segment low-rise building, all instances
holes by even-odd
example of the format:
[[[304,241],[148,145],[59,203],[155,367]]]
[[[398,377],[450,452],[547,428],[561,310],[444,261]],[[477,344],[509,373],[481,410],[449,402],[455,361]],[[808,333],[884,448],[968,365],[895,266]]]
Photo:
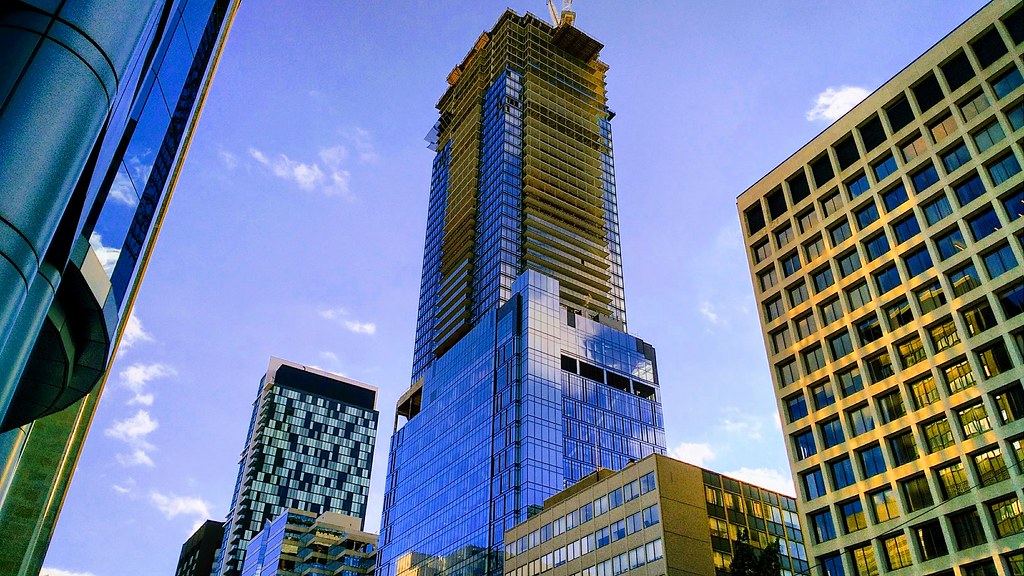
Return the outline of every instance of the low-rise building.
[[[784,575],[808,571],[802,532],[793,498],[655,453],[617,472],[600,469],[552,497],[533,516],[505,533],[505,576],[611,576],[628,573],[632,576],[690,575],[711,576],[727,573],[733,554],[734,541],[746,530],[754,547],[765,548],[778,537],[780,544],[780,558]]]
[[[268,524],[248,542],[242,572],[243,576],[309,576],[313,575],[336,576],[372,576],[375,571],[378,535],[360,531],[361,519],[334,512],[326,512],[320,515],[296,509],[290,509]]]

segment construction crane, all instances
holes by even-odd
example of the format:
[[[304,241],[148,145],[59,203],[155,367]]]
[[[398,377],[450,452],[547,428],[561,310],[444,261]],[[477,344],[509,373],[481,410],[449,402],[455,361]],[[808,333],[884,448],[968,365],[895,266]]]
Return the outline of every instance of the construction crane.
[[[554,0],[547,0],[550,15],[554,26],[571,26],[573,23],[575,18],[575,14],[572,10],[572,0],[563,0],[563,5],[561,11],[557,10],[554,4]]]

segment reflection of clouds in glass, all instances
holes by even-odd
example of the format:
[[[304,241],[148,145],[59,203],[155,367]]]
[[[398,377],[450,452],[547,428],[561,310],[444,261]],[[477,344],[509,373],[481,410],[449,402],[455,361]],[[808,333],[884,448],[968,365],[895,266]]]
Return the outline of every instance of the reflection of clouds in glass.
[[[100,261],[102,266],[108,277],[112,276],[112,272],[120,254],[120,249],[113,248],[104,246],[102,242],[102,236],[94,231],[90,237],[90,244]]]
[[[109,191],[109,197],[118,202],[131,207],[135,206],[138,201],[139,192],[134,185],[144,186],[149,174],[152,169],[152,164],[144,164],[138,156],[132,156],[122,163],[121,169],[117,172]],[[143,155],[150,156],[148,149]],[[131,178],[127,175],[130,170]]]

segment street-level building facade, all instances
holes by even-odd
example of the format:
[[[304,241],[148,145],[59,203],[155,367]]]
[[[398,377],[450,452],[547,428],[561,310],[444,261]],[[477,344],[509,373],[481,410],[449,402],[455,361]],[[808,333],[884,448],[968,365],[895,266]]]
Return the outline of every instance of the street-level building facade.
[[[376,566],[377,534],[363,532],[361,519],[334,512],[325,512],[319,515],[296,509],[289,509],[263,527],[247,545],[244,563],[241,572],[242,576],[372,576]]]
[[[639,576],[714,576],[727,574],[740,533],[746,530],[752,547],[767,550],[778,538],[780,562],[784,576],[807,573],[808,564],[794,498],[655,453],[616,472],[599,469],[571,487],[549,498],[537,514],[505,533],[505,576],[613,576],[624,574]]]
[[[267,524],[290,509],[299,509],[314,515],[333,512],[358,519],[360,531],[364,524],[379,413],[376,409],[376,388],[349,378],[277,358],[271,358],[267,372],[261,380],[239,469],[215,574],[233,576],[241,573],[247,545]]]
[[[1024,11],[1018,1],[998,0],[991,2],[738,198],[738,207],[770,365],[814,573],[832,576],[877,574],[1016,575],[1024,573],[1024,510],[1021,503],[1024,455],[1024,223]]]
[[[434,155],[411,385],[398,401],[385,490],[379,570],[385,576],[450,574],[499,576],[502,572],[504,532],[523,520],[547,498],[599,467],[615,469],[666,448],[655,349],[626,331],[610,122],[613,114],[606,105],[604,76],[608,67],[597,58],[602,45],[574,27],[565,15],[557,27],[532,16],[507,11],[491,30],[481,35],[462,63],[448,77],[449,87],[438,103],[439,119],[430,137]]]

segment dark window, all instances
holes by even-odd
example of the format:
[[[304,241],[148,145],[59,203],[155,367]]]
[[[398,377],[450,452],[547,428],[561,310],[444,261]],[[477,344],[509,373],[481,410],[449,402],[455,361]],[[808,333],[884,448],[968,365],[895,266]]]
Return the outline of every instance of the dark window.
[[[951,173],[970,161],[971,156],[969,151],[964,143],[960,142],[954,147],[946,151],[942,154],[942,160],[947,173]]]
[[[928,482],[926,476],[922,475],[901,482],[900,485],[906,505],[907,512],[913,512],[933,505],[933,500]]]
[[[785,198],[781,188],[777,188],[766,194],[766,199],[769,215],[773,220],[783,215],[787,209]]]
[[[1024,284],[1018,284],[998,294],[999,301],[1003,310],[1004,314],[1008,319],[1024,313]]]
[[[877,401],[880,418],[883,424],[887,424],[905,415],[906,411],[899,389],[892,389],[892,390],[878,397]]]
[[[1001,224],[994,210],[988,209],[969,217],[967,222],[972,232],[975,241],[979,241],[998,230]]]
[[[827,326],[841,317],[842,317],[843,313],[839,298],[833,298],[819,306],[823,322],[823,326]]]
[[[841,222],[828,230],[834,247],[837,246],[850,237],[852,233],[849,222],[844,216]]]
[[[825,360],[823,351],[821,346],[816,346],[803,352],[803,359],[806,372],[809,374],[821,369],[825,366]]]
[[[851,165],[859,159],[859,155],[856,144],[852,135],[848,137],[834,146],[838,162],[841,170],[845,169]],[[867,142],[865,138],[865,146],[868,147]],[[862,137],[864,136],[862,128]],[[884,132],[882,138],[884,141]],[[880,123],[878,128],[881,129]]]
[[[1006,111],[1006,115],[1013,131],[1018,130],[1022,127],[1024,127],[1024,102]]]
[[[847,412],[847,416],[852,437],[855,437],[874,429],[875,425],[874,418],[867,403],[856,408],[852,409]]]
[[[866,205],[855,213],[860,229],[863,229],[878,219],[879,215],[877,208],[873,201],[871,201]]]
[[[940,521],[936,520],[913,528],[913,533],[917,542],[918,549],[922,560],[926,561],[948,555],[948,551]]]
[[[933,376],[929,375],[924,378],[909,383],[908,387],[915,409],[919,409],[932,404],[938,400],[939,396],[935,381]]]
[[[893,375],[894,373],[889,352],[882,352],[871,357],[865,360],[865,365],[873,383],[879,382]]]
[[[858,455],[861,465],[862,472],[865,478],[869,478],[885,472],[886,466],[882,452],[881,447],[876,444],[872,447],[865,450],[858,451]]]
[[[923,208],[928,225],[932,225],[948,216],[953,212],[945,194],[940,194],[936,199],[924,205]]]
[[[831,385],[828,381],[825,381],[812,386],[810,390],[814,401],[815,409],[822,409],[835,403],[835,397]]]
[[[965,206],[975,199],[980,197],[985,194],[985,188],[979,176],[975,173],[969,178],[954,185],[954,189],[961,206]]]
[[[822,186],[834,177],[834,171],[828,154],[824,154],[811,163],[811,170],[817,188]]]
[[[879,321],[876,315],[872,311],[872,314],[856,323],[856,327],[861,346],[864,346],[878,339],[882,336],[882,329]]]
[[[924,79],[911,89],[922,113],[930,109],[943,98],[943,94],[938,82],[933,74],[929,73]]]
[[[802,475],[803,483],[808,501],[826,494],[826,489],[824,483],[823,476],[819,468],[815,469]]]
[[[946,300],[944,293],[939,282],[936,281],[915,291],[915,295],[920,305],[922,314],[926,314],[931,311],[945,304]]]
[[[935,244],[941,260],[945,260],[957,254],[966,248],[966,243],[959,227],[955,227],[946,233],[935,238]]]
[[[794,450],[794,454],[797,460],[802,460],[808,458],[816,453],[816,448],[812,433],[809,429],[801,433],[795,434],[792,437]]]
[[[829,338],[829,343],[830,351],[834,360],[837,360],[851,353],[853,349],[849,333],[844,329],[841,333],[833,337]]]
[[[866,152],[870,152],[873,150],[886,139],[885,133],[880,120],[876,115],[870,120],[862,125],[859,129]],[[840,165],[845,169],[849,164],[843,165],[841,160]],[[837,146],[837,153],[840,151]],[[853,161],[857,159],[855,155]],[[852,146],[852,137],[850,140]],[[854,147],[854,155],[856,151]]]
[[[782,261],[783,277],[789,277],[801,268],[801,263],[799,253],[795,252],[784,258]]]
[[[836,538],[836,534],[831,511],[827,508],[821,511],[810,515],[811,522],[817,543],[822,543]]]
[[[945,417],[924,424],[922,429],[924,434],[930,454],[944,449],[954,445],[955,441],[948,421]]]
[[[841,276],[845,278],[857,270],[860,269],[861,265],[859,254],[855,249],[840,256],[837,261],[840,269]]]
[[[771,333],[774,350],[776,354],[781,353],[787,349],[792,342],[790,332],[788,326],[782,326],[784,327]]]
[[[1019,383],[1015,383],[1010,387],[995,394],[994,398],[997,405],[1001,423],[1005,424],[1016,421],[1024,417],[1024,392]]]
[[[790,192],[790,196],[794,205],[810,195],[810,190],[803,169],[792,176],[787,182]]]
[[[922,247],[917,250],[911,252],[904,256],[904,261],[908,271],[909,277],[913,278],[932,267],[932,261],[930,256],[925,247]]]
[[[1024,10],[1017,10],[1017,11],[1003,19],[1003,22],[1012,39],[1015,44],[1019,44],[1024,43]]]
[[[846,292],[847,297],[851,311],[855,310],[871,301],[871,295],[866,283],[865,282],[861,282],[848,289]]]
[[[918,456],[917,446],[912,433],[908,431],[888,439],[890,451],[894,466],[900,466],[908,463],[917,460]]]
[[[1006,155],[989,164],[986,166],[991,177],[994,185],[998,186],[1021,171],[1021,167],[1015,156],[1011,152]]]
[[[901,96],[894,102],[885,108],[886,115],[889,121],[891,128],[894,133],[898,131],[910,123],[913,119],[913,112],[906,98]]]
[[[972,134],[972,136],[980,152],[984,152],[1005,138],[1005,133],[1000,124],[996,122],[992,122],[981,129]]]
[[[907,299],[903,297],[886,306],[885,313],[891,330],[895,330],[908,324],[913,321],[913,313]]]
[[[970,43],[971,47],[975,54],[982,69],[986,68],[995,62],[1002,56],[1007,53],[1007,49],[1000,36],[997,30],[993,27],[984,34]]]
[[[1012,368],[1012,363],[1001,339],[990,346],[981,350],[977,353],[986,379],[994,377]]]
[[[892,228],[898,244],[905,242],[920,232],[920,226],[915,216],[911,213],[906,217],[892,224]]]
[[[955,90],[966,83],[974,76],[974,72],[969,60],[963,52],[960,52],[941,66],[942,73],[945,77],[950,90]]]
[[[897,268],[893,264],[873,275],[879,290],[879,294],[883,294],[900,285],[901,282]]]
[[[912,174],[911,176],[916,192],[920,193],[928,188],[938,182],[939,178],[938,174],[933,164],[928,161],[927,165]]]
[[[995,326],[997,322],[991,308],[988,304],[988,300],[984,300],[979,304],[961,312],[970,336],[975,336]]]
[[[883,180],[891,174],[897,171],[897,165],[893,156],[890,154],[873,164],[872,167],[876,175],[876,178],[879,182]]]
[[[748,234],[752,235],[761,230],[765,227],[765,218],[760,204],[756,204],[744,211],[747,224]]]

